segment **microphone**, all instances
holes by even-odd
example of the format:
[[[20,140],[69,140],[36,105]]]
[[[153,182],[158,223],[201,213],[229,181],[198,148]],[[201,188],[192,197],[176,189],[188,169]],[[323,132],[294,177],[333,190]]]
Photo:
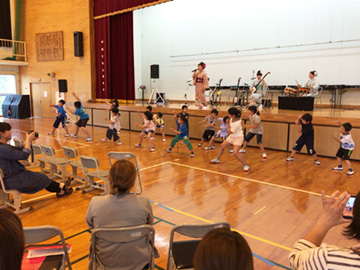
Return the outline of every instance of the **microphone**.
[[[198,70],[199,69],[195,69],[190,72],[194,72]]]

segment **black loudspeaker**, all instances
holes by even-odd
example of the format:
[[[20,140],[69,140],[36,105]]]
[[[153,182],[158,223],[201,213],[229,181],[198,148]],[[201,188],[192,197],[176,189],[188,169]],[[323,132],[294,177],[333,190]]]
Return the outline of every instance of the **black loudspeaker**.
[[[61,79],[58,80],[59,88],[59,92],[67,92],[67,80]]]
[[[150,66],[151,74],[151,79],[159,79],[159,65],[152,65]]]
[[[74,32],[74,56],[76,56],[80,57],[84,56],[83,47],[83,33],[81,32]]]

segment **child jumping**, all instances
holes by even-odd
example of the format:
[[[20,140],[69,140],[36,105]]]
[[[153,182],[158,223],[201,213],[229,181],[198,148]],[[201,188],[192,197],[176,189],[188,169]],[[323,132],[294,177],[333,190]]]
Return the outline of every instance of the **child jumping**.
[[[249,112],[249,117],[250,125],[244,125],[245,128],[250,128],[248,133],[245,138],[244,142],[243,147],[240,151],[240,153],[245,153],[248,142],[250,142],[252,138],[256,135],[257,140],[257,144],[258,144],[262,153],[263,160],[264,159],[268,158],[265,152],[262,140],[263,132],[263,128],[261,120],[259,111],[258,111],[256,106],[251,106],[248,108]]]
[[[199,144],[198,143],[198,147],[201,147],[204,140],[206,140],[208,141],[214,136],[215,132],[215,126],[217,122],[218,111],[215,109],[213,109],[210,114],[211,115],[206,116],[205,119],[197,123],[200,124],[206,122],[205,128],[206,127],[201,140]]]
[[[63,106],[65,105],[65,101],[63,100],[59,100],[58,105],[56,105],[54,106],[56,110],[56,119],[53,125],[53,128],[52,132],[48,133],[48,135],[54,135],[55,133],[55,131],[59,126],[61,122],[62,126],[66,132],[65,137],[69,137],[70,136],[68,128],[66,125],[66,120],[67,116]]]
[[[170,129],[177,134],[175,138],[171,141],[169,149],[165,149],[166,152],[171,153],[173,148],[178,141],[183,140],[187,146],[190,152],[191,152],[190,157],[192,158],[195,156],[193,150],[193,148],[188,137],[189,136],[188,129],[185,123],[186,119],[187,118],[183,115],[182,114],[176,121],[176,123],[178,127],[178,129],[176,130],[172,128]]]
[[[108,142],[107,141],[112,139],[113,137],[113,141],[116,142],[117,140],[117,145],[122,145],[122,141],[121,143],[120,138],[118,135],[120,132],[121,128],[119,116],[119,110],[115,107],[111,109],[111,118],[105,118],[105,120],[109,123],[109,127],[106,133],[106,138],[101,140],[104,142]]]
[[[220,159],[225,149],[233,144],[234,149],[233,154],[243,165],[243,171],[248,172],[250,168],[246,163],[242,154],[239,153],[240,148],[243,143],[244,136],[242,127],[241,122],[241,112],[236,108],[230,108],[228,111],[228,117],[231,118],[226,121],[228,133],[231,134],[227,138],[221,145],[218,154],[216,158],[209,162],[215,164],[220,164]]]
[[[150,111],[146,111],[143,115],[144,124],[142,125],[138,123],[135,123],[135,125],[140,127],[144,129],[140,134],[139,137],[139,143],[134,146],[140,148],[141,146],[142,140],[145,136],[149,134],[148,138],[150,146],[151,146],[150,152],[152,152],[156,151],[152,138],[152,134],[153,134],[155,130],[155,126],[153,120],[153,116],[151,112]]]
[[[339,144],[340,142],[340,147],[336,153],[336,157],[338,162],[338,166],[337,167],[333,167],[333,170],[339,171],[343,171],[342,161],[343,159],[348,167],[348,170],[347,175],[353,175],[354,173],[349,159],[355,146],[354,142],[351,135],[350,130],[352,129],[352,125],[349,123],[345,123],[341,124],[340,120],[338,123],[340,126],[340,140],[337,135],[336,132],[333,136],[333,137]]]
[[[219,129],[215,135],[211,138],[209,143],[207,147],[203,149],[206,150],[215,149],[214,142],[215,139],[217,138],[221,138],[223,142],[224,141],[225,141],[228,135],[227,126],[226,122],[229,118],[230,117],[226,116],[223,118],[218,118],[218,121],[221,122],[219,128],[215,127],[218,129]]]
[[[301,135],[296,142],[291,154],[292,155],[285,160],[289,162],[294,161],[294,155],[301,150],[304,145],[306,145],[308,153],[309,154],[313,157],[316,165],[320,165],[320,161],[319,161],[316,153],[314,147],[314,129],[312,123],[312,115],[308,113],[302,115],[301,114],[295,122],[298,131]],[[300,129],[300,125],[301,123],[301,127]]]
[[[156,133],[156,129],[159,128],[162,135],[162,142],[165,142],[166,141],[165,137],[164,128],[164,120],[162,118],[163,114],[160,112],[155,114],[154,115],[154,119],[153,119],[156,125],[155,127],[155,131]],[[155,134],[154,132],[153,137],[154,139]]]
[[[78,96],[74,93],[73,92],[73,96],[79,101],[74,102],[74,105],[76,109],[74,113],[69,107],[68,109],[72,114],[77,115],[81,118],[76,122],[76,130],[74,134],[72,135],[75,139],[76,138],[80,128],[82,129],[82,131],[89,137],[85,140],[88,142],[88,141],[92,141],[92,138],[86,128],[87,123],[89,119],[89,115],[87,114],[85,109],[84,109],[80,100]]]

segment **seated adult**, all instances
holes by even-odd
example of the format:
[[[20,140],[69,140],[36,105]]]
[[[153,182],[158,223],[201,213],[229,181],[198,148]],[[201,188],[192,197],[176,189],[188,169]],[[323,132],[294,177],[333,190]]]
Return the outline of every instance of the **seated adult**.
[[[153,224],[153,214],[150,202],[147,198],[129,193],[134,184],[137,174],[135,166],[129,160],[119,160],[113,164],[109,172],[110,190],[110,194],[105,196],[99,196],[93,197],[88,208],[86,216],[86,221],[90,229],[103,228],[114,228],[135,226],[149,224]],[[141,270],[146,268],[150,261],[152,252],[150,243],[142,238],[128,243],[112,243],[102,239],[97,240],[97,252],[99,259],[98,264],[105,265],[112,269],[125,270]],[[93,261],[92,250],[90,250],[89,270],[93,265]]]
[[[24,251],[25,242],[24,238],[24,234],[21,222],[17,215],[7,210],[0,209],[0,270],[21,270],[22,259]]]
[[[27,171],[23,164],[20,163],[19,160],[27,160],[31,152],[31,143],[36,140],[35,132],[26,135],[23,147],[20,148],[12,146],[8,144],[12,137],[12,133],[10,124],[3,122],[0,125],[0,167],[3,171],[4,175],[4,184],[6,189],[13,189],[18,191],[21,193],[25,193],[30,194],[35,193],[45,188],[47,191],[56,193],[58,198],[70,194],[74,191],[69,187],[70,181],[60,184],[50,179],[45,175],[37,172]]]
[[[200,270],[253,270],[253,258],[251,250],[246,240],[238,233],[227,228],[220,228],[209,231],[200,242],[197,248],[194,258],[194,270]]]
[[[360,239],[360,192],[357,194],[353,209],[353,219],[349,221],[349,219],[344,219],[342,215],[344,208],[350,197],[348,193],[344,192],[339,195],[340,191],[335,191],[330,197],[326,197],[324,190],[322,193],[322,212],[314,226],[310,230],[303,239],[298,240],[295,244],[289,256],[289,261],[292,269],[299,269],[303,270],[310,269],[356,269],[360,268],[360,250],[359,246],[349,247],[340,247],[323,243],[322,242],[328,231],[333,227],[345,223],[349,223],[343,232],[343,235],[350,239],[357,240],[358,244]]]

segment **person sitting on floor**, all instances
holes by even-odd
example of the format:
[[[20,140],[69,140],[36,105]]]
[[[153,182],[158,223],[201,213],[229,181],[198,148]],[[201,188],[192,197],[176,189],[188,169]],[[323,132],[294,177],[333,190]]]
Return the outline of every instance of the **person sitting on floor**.
[[[0,125],[0,167],[3,171],[4,175],[4,184],[6,189],[14,189],[21,193],[33,194],[43,189],[45,189],[50,192],[55,192],[58,198],[71,194],[73,190],[70,186],[70,181],[63,183],[58,183],[49,179],[46,175],[36,172],[28,171],[18,160],[27,160],[31,152],[31,143],[36,140],[35,132],[26,135],[26,139],[22,148],[15,147],[8,144],[12,137],[12,133],[10,124],[3,122]]]

